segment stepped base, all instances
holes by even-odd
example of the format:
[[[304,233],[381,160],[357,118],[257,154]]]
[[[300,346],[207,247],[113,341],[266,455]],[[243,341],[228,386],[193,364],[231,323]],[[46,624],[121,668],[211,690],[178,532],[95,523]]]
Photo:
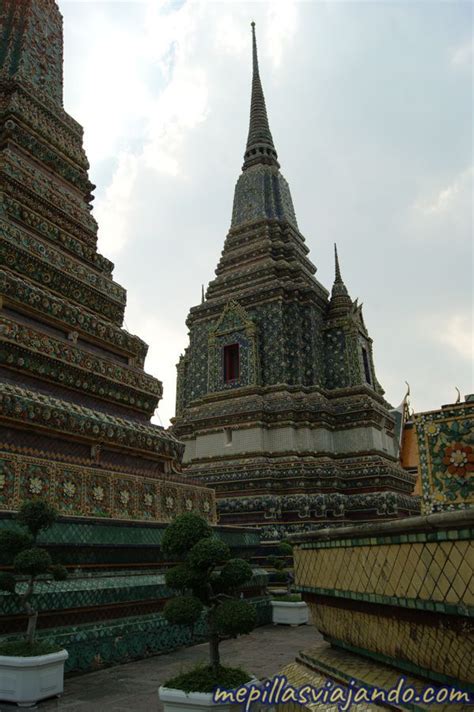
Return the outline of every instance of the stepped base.
[[[415,688],[419,693],[429,685],[437,689],[443,685],[429,682],[421,678],[406,674],[387,665],[363,657],[347,651],[332,647],[323,641],[309,650],[300,653],[295,662],[286,666],[279,674],[287,676],[288,684],[298,688],[308,685],[317,688],[322,688],[329,678],[345,687],[353,679],[358,687],[375,688],[390,690],[397,686],[402,675],[406,681],[406,685]],[[410,712],[467,712],[473,708],[468,704],[430,704],[419,702],[402,703],[398,702],[390,704],[359,703],[350,707],[351,712],[369,712],[388,709]],[[337,704],[313,704],[301,706],[293,703],[277,705],[278,712],[295,712],[299,710],[337,712]]]

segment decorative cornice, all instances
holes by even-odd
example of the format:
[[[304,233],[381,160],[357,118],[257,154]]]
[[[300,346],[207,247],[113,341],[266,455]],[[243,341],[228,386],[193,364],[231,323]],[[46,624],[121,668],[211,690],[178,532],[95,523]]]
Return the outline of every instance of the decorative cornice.
[[[0,348],[0,362],[9,367],[30,373],[42,379],[58,383],[68,388],[86,392],[97,397],[113,401],[151,415],[155,409],[162,394],[162,385],[160,381],[136,368],[128,368],[108,359],[101,358],[66,341],[62,341],[35,329],[13,321],[0,315],[0,333],[2,344]]]
[[[66,249],[72,256],[89,262],[92,268],[97,270],[108,278],[111,277],[114,266],[112,262],[98,253],[94,247],[77,238],[33,210],[26,208],[24,204],[4,193],[2,204],[5,216],[12,218],[19,224],[23,224],[28,229],[33,230],[49,241],[54,243],[61,249]]]
[[[90,442],[108,442],[133,451],[151,452],[170,458],[181,459],[184,446],[169,433],[160,427],[121,418],[27,389],[0,382],[0,416],[9,421],[50,431],[57,431],[79,437]]]
[[[87,335],[100,344],[104,344],[105,348],[109,345],[126,354],[130,354],[136,357],[136,366],[143,366],[148,347],[141,339],[81,308],[22,278],[0,269],[0,293],[4,298],[4,305],[19,305],[28,312],[40,315],[42,319],[46,318],[51,319],[53,324],[64,326],[65,331],[74,330]]]

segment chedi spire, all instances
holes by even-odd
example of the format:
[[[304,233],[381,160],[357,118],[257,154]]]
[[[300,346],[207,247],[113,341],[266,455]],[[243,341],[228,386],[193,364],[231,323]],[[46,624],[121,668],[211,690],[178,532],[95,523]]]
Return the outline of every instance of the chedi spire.
[[[334,243],[335,259],[335,278],[332,289],[329,307],[329,313],[331,317],[345,314],[352,308],[352,302],[342,278],[340,268],[337,249],[337,245]]]
[[[252,87],[249,129],[243,168],[244,171],[252,165],[261,164],[273,165],[279,168],[278,158],[269,125],[264,95],[259,72],[257,48],[255,29],[255,22],[252,22],[252,54],[253,64]]]

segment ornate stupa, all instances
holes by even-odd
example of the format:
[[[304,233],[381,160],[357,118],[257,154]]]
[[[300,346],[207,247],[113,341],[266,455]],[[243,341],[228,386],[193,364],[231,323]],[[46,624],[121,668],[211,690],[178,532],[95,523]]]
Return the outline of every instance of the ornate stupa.
[[[196,510],[214,519],[213,493],[173,474],[178,470],[183,447],[172,435],[149,421],[163,392],[161,382],[143,371],[148,345],[122,328],[127,292],[112,279],[113,264],[97,252],[97,224],[91,211],[93,185],[89,182],[82,127],[63,109],[63,40],[61,15],[54,0],[5,0],[0,4],[0,235],[2,259],[0,273],[0,436],[0,511],[14,511],[23,499],[36,496],[47,497],[65,515],[166,522],[181,510]]]
[[[399,467],[394,421],[375,373],[372,344],[357,300],[353,301],[342,278],[337,251],[335,255],[335,279],[330,294],[315,277],[316,268],[307,256],[309,251],[298,225],[289,186],[283,177],[269,124],[258,64],[255,28],[252,24],[253,68],[249,131],[242,170],[235,189],[231,224],[213,282],[209,284],[203,302],[190,310],[187,322],[191,339],[178,365],[177,405],[173,431],[185,444],[186,474],[216,489],[221,523],[261,525],[268,539],[330,523],[364,522],[409,515],[418,511],[420,502],[412,496],[415,477]]]

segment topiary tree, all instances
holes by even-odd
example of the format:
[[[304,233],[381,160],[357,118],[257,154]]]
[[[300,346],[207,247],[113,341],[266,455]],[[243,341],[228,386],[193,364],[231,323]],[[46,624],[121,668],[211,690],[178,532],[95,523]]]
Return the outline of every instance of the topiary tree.
[[[275,573],[273,575],[273,580],[277,583],[281,583],[285,584],[289,592],[293,578],[291,573],[286,570],[287,565],[292,563],[293,550],[291,545],[287,542],[280,542],[277,549],[280,556],[274,555],[269,556],[267,560],[269,565],[275,569]]]
[[[0,564],[12,567],[12,572],[0,573],[0,590],[7,592],[15,598],[28,617],[26,636],[27,641],[30,646],[34,644],[37,623],[38,611],[34,606],[33,599],[35,584],[38,579],[45,580],[63,580],[68,576],[65,567],[58,565],[54,565],[50,555],[45,549],[37,546],[37,538],[40,533],[50,528],[57,518],[57,511],[45,501],[35,500],[23,504],[16,516],[17,521],[23,526],[23,532],[13,528],[0,531]]]
[[[229,547],[220,540],[214,537],[211,527],[204,519],[195,514],[189,513],[179,516],[166,528],[161,548],[167,556],[182,560],[166,573],[166,584],[180,595],[168,601],[163,614],[169,623],[193,626],[204,612],[208,624],[209,638],[210,667],[216,678],[221,668],[220,661],[219,644],[224,637],[233,637],[250,632],[256,625],[256,612],[252,605],[239,598],[239,589],[252,578],[252,568],[245,560],[231,557]]]

